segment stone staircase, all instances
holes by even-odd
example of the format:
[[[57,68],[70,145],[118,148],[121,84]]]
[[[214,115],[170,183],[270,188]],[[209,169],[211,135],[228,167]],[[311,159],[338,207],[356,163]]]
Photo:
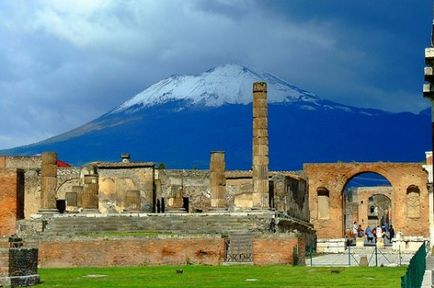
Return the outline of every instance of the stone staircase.
[[[225,263],[226,265],[231,264],[253,264],[252,246],[254,234],[250,233],[234,233],[228,236],[226,243],[226,256]]]
[[[123,232],[148,231],[157,232],[211,234],[228,234],[238,232],[254,231],[261,232],[267,232],[270,226],[271,215],[265,214],[255,214],[251,215],[239,214],[219,214],[215,215],[211,214],[186,214],[148,214],[131,216],[127,215],[101,215],[97,214],[93,215],[67,216],[44,218],[32,220],[33,224],[29,226],[29,222],[24,222],[19,226],[23,236],[32,236],[29,227],[44,227],[36,229],[43,230],[38,233],[41,236],[64,236],[76,234],[84,234],[88,233],[116,231]]]

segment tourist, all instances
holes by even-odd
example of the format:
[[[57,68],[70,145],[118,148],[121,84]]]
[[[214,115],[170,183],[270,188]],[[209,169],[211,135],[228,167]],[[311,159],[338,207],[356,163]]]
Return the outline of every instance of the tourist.
[[[371,229],[375,242],[377,242],[377,238],[376,231],[377,231],[375,227],[373,229],[372,227],[372,231]]]
[[[369,225],[368,225],[365,231],[365,235],[366,235],[368,243],[369,242],[373,242],[374,236],[372,232],[372,230]]]
[[[376,235],[377,239],[380,238],[384,237],[382,228],[378,225],[376,228]]]
[[[391,242],[392,240],[395,236],[395,232],[393,226],[394,225],[390,225],[389,230],[389,238]]]
[[[362,238],[364,236],[364,232],[361,225],[359,223],[357,230],[357,237]]]
[[[356,221],[355,220],[352,231],[353,233],[353,237],[355,240],[358,234],[358,226]]]

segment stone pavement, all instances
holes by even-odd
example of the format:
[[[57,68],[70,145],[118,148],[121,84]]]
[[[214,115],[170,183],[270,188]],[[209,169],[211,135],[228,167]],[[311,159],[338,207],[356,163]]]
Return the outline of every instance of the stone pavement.
[[[421,288],[429,288],[434,287],[433,282],[434,259],[434,257],[433,255],[429,255],[426,260],[426,268]]]
[[[338,267],[359,266],[360,261],[361,257],[366,256],[368,261],[369,266],[389,266],[389,267],[401,265],[408,265],[410,260],[414,254],[412,253],[401,253],[395,252],[390,249],[378,249],[377,254],[375,254],[375,247],[366,247],[362,249],[356,249],[348,250],[344,253],[336,254],[330,254],[316,255],[311,258],[307,255],[306,258],[306,266],[334,266]]]

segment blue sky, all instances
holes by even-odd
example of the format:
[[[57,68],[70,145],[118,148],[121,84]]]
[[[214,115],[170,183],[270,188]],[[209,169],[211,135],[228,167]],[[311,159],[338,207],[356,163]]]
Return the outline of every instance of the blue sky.
[[[301,88],[314,93],[319,97],[349,105],[374,108],[397,112],[405,111],[418,112],[430,105],[421,95],[424,61],[423,57],[424,49],[429,43],[432,18],[432,2],[427,0],[386,0],[370,1],[318,0],[311,1],[299,0],[282,1],[272,0],[169,0],[149,1],[91,0],[59,1],[37,0],[33,1],[7,0],[0,2],[0,113],[0,149],[31,143],[70,130],[107,112],[159,80],[173,74],[197,74],[216,66],[228,63],[237,63],[273,73]]]

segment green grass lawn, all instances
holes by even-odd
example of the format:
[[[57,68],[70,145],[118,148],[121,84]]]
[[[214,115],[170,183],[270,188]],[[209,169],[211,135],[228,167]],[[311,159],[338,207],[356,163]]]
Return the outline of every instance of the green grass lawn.
[[[97,268],[49,269],[39,269],[42,284],[37,286],[41,288],[46,287],[90,287],[94,288],[101,287],[107,288],[114,287],[174,287],[178,288],[187,287],[265,287],[269,288],[276,287],[376,287],[400,287],[400,278],[405,272],[405,267],[389,268],[382,267],[374,268],[361,268],[357,267],[345,268],[293,267],[293,266],[281,266],[151,266],[129,267]],[[177,274],[176,269],[183,269],[183,274]]]

